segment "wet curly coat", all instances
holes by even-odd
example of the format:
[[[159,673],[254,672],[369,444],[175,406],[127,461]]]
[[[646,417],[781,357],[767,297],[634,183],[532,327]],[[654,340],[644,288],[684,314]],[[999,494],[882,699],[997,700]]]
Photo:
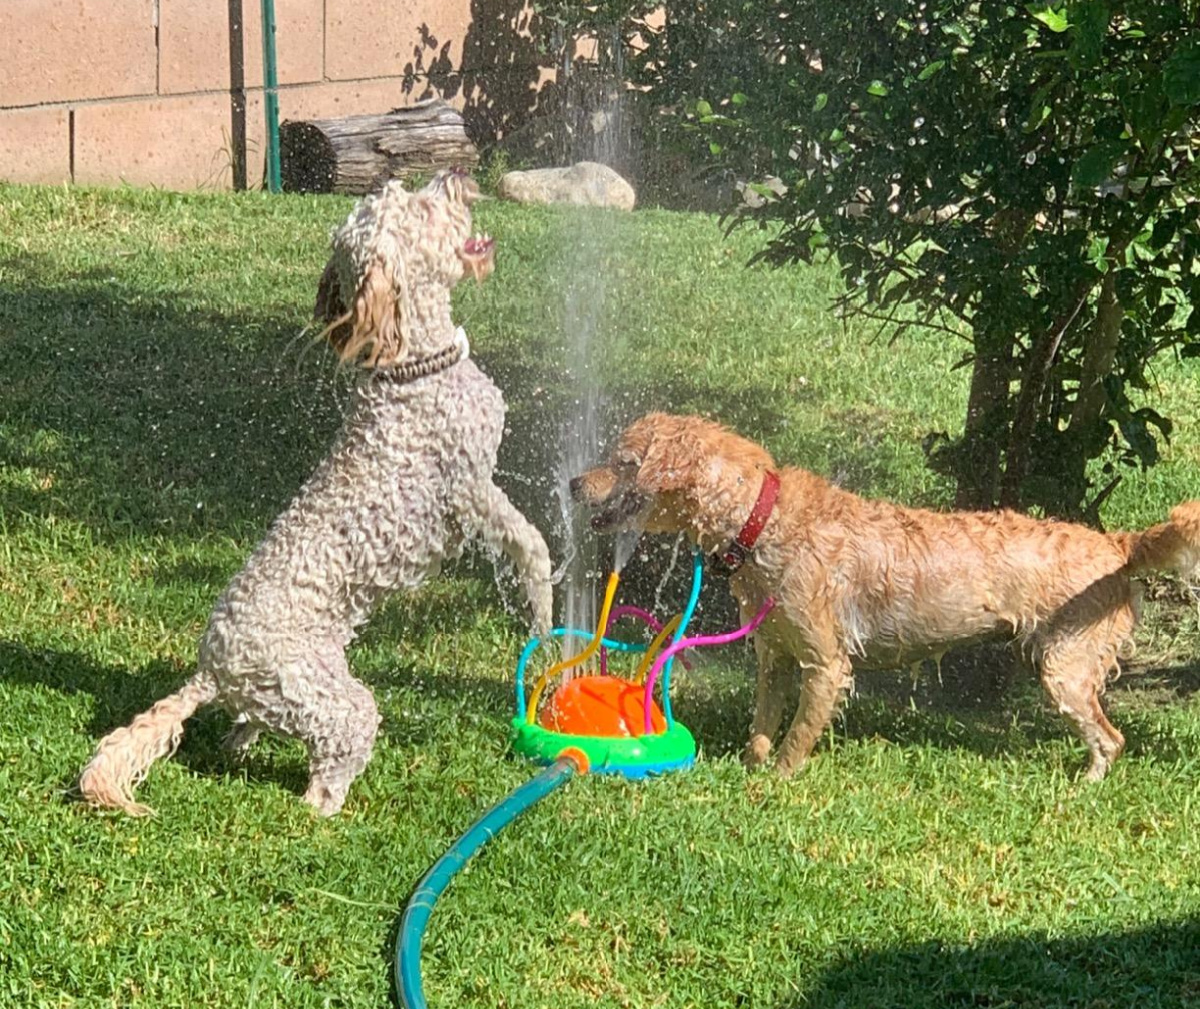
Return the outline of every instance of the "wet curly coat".
[[[799,707],[777,753],[776,768],[786,776],[804,763],[852,684],[852,667],[896,668],[964,643],[1002,636],[1017,640],[1036,663],[1045,690],[1091,751],[1088,778],[1101,779],[1124,748],[1124,737],[1108,720],[1101,704],[1105,683],[1135,625],[1139,590],[1130,578],[1147,570],[1172,568],[1188,575],[1200,568],[1200,500],[1176,506],[1168,521],[1141,532],[1103,533],[1080,525],[1034,519],[1011,511],[938,513],[864,499],[799,468],[784,467],[777,503],[749,560],[729,581],[746,620],[771,596],[778,603],[756,636],[758,675],[755,709],[746,758],[751,767],[766,762],[783,719],[787,690],[797,664],[801,671]],[[766,471],[776,469],[768,451],[712,422],[696,417],[649,414],[625,429],[610,462],[575,478],[572,495],[594,509],[593,526],[604,531],[633,526],[660,533],[685,532],[706,551],[717,551],[736,537],[754,507]]]
[[[79,780],[83,797],[94,805],[145,813],[132,794],[153,761],[174,751],[185,720],[201,705],[216,703],[237,718],[227,745],[242,752],[264,729],[302,740],[310,753],[310,780],[304,799],[324,815],[340,810],[352,782],[369,761],[380,719],[372,693],[349,672],[344,650],[381,600],[393,591],[415,588],[461,551],[465,540],[474,536],[512,559],[539,632],[551,624],[550,558],[544,540],[491,480],[504,423],[504,404],[498,388],[466,357],[435,373],[409,380],[414,362],[451,358],[463,338],[450,319],[450,290],[467,271],[482,279],[492,268],[492,241],[471,235],[470,203],[478,193],[471,179],[452,171],[412,194],[394,181],[360,203],[333,237],[331,258],[317,292],[317,315],[342,359],[365,364],[335,445],[220,597],[199,646],[198,671],[183,687],[102,740]]]

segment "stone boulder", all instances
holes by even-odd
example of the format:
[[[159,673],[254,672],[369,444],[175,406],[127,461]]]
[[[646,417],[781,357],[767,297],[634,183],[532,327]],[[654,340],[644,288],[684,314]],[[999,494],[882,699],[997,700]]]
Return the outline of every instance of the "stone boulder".
[[[497,191],[501,197],[522,203],[561,204],[609,207],[624,210],[632,210],[637,199],[633,186],[607,165],[591,162],[580,162],[572,166],[509,172],[500,178]]]

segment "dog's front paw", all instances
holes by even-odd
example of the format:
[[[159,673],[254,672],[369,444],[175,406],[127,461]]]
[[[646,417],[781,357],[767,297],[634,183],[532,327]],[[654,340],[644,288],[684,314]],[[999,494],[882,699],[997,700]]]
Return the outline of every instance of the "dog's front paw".
[[[771,741],[766,735],[758,734],[751,738],[743,754],[743,764],[749,771],[761,767],[768,759],[771,749]]]
[[[531,615],[531,630],[536,637],[546,637],[553,625],[553,593],[551,567],[548,553],[543,547],[527,575],[524,588]]]
[[[537,637],[544,638],[549,634],[553,623],[553,598],[548,581],[544,591],[536,590],[530,592],[529,596],[532,613],[531,626],[532,634]]]

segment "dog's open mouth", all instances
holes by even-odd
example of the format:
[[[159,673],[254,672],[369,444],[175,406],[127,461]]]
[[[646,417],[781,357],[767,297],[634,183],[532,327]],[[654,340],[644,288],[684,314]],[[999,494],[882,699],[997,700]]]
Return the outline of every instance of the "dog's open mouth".
[[[477,235],[468,239],[464,245],[463,251],[465,256],[471,258],[480,258],[492,256],[495,244],[495,240],[489,235]]]
[[[466,240],[459,255],[467,271],[471,273],[477,281],[481,281],[492,272],[494,261],[495,240],[487,234],[481,235],[477,234]]]
[[[627,491],[604,503],[591,517],[590,524],[595,531],[603,533],[611,533],[628,527],[630,523],[642,510],[646,503],[643,496],[634,491]]]

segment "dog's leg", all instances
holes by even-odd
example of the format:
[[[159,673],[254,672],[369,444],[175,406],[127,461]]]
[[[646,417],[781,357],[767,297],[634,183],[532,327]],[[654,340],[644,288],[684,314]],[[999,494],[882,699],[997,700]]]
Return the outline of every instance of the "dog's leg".
[[[1124,606],[1104,622],[1079,630],[1060,632],[1043,645],[1041,657],[1041,679],[1044,687],[1060,713],[1070,720],[1076,732],[1088,747],[1091,759],[1086,779],[1093,781],[1101,780],[1124,749],[1125,738],[1108,720],[1100,701],[1108,675],[1115,668],[1119,647],[1131,631],[1134,621],[1132,607]]]
[[[257,740],[261,732],[261,727],[248,720],[246,716],[240,715],[221,742],[222,749],[231,754],[234,758],[239,760],[244,759],[247,753]]]
[[[782,722],[785,700],[787,693],[787,679],[794,675],[793,663],[790,657],[773,649],[764,637],[760,634],[755,636],[754,643],[757,660],[757,674],[755,708],[749,739],[744,757],[744,764],[749,768],[755,768],[763,764],[768,759],[774,739]],[[743,613],[743,621],[750,619]]]
[[[330,816],[340,811],[351,785],[370,760],[380,720],[373,696],[367,687],[346,672],[329,685],[335,694],[322,698],[319,710],[310,713],[311,719],[300,734],[310,752],[310,781],[304,797],[322,816]]]
[[[510,501],[502,490],[488,479],[478,483],[467,505],[470,514],[461,515],[460,520],[466,529],[476,531],[487,546],[502,553],[512,561],[531,610],[534,634],[547,634],[552,623],[551,563],[547,546],[541,534]]]
[[[369,762],[380,719],[374,699],[367,687],[351,675],[341,648],[332,643],[292,641],[278,675],[267,678],[249,698],[242,698],[253,720],[267,730],[301,740],[309,752],[310,781],[304,799],[324,816],[334,815],[341,809],[351,784]]]
[[[351,677],[342,686],[345,692],[337,715],[330,718],[328,713],[312,726],[305,739],[310,751],[310,782],[303,798],[323,816],[330,816],[340,811],[351,785],[370,760],[380,719],[371,693],[363,684]]]
[[[779,757],[775,759],[775,767],[783,777],[789,777],[807,761],[822,732],[826,731],[842,698],[853,682],[849,655],[831,640],[812,660],[799,662],[804,671],[800,691],[800,701],[792,724],[779,747]]]

